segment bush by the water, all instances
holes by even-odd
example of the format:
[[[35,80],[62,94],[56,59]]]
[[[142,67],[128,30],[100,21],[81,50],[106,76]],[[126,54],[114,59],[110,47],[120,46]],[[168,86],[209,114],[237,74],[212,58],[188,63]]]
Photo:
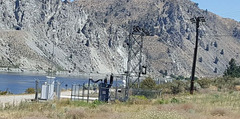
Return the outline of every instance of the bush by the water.
[[[9,93],[6,91],[0,91],[0,95],[7,95]]]
[[[28,94],[34,94],[35,93],[35,89],[33,88],[29,88],[25,90],[25,93]]]

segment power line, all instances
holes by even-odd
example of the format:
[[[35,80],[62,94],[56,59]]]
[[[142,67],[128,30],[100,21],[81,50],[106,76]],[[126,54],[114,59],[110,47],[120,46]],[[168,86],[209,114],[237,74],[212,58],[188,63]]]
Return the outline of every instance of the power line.
[[[222,36],[228,37],[229,36],[234,37],[232,33],[231,35],[229,34],[217,34],[215,35],[202,35],[201,37],[213,36],[216,37],[224,37]]]

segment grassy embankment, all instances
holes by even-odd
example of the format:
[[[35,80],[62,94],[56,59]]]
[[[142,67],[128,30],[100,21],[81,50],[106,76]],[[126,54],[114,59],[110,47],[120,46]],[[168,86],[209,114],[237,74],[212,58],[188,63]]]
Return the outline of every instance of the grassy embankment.
[[[19,106],[8,105],[0,108],[0,117],[3,118],[42,118],[58,118],[89,119],[102,119],[100,118],[111,119],[115,118],[122,119],[128,118],[131,119],[186,119],[190,118],[199,119],[211,119],[215,118],[220,119],[238,119],[240,116],[240,93],[236,91],[222,92],[214,91],[206,93],[197,93],[193,95],[186,94],[170,95],[163,95],[162,98],[149,100],[143,97],[133,97],[127,102],[120,102],[118,101],[108,104],[95,101],[93,103],[87,104],[86,102],[65,100],[44,102],[22,102]]]

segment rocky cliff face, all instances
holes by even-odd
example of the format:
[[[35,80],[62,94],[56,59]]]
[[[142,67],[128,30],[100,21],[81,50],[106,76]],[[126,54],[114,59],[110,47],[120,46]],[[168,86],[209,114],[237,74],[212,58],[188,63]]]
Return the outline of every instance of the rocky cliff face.
[[[196,16],[204,16],[207,22],[200,25],[200,38],[198,59],[196,72],[198,76],[208,76],[221,75],[225,69],[231,57],[240,60],[239,54],[240,50],[239,44],[240,32],[240,23],[229,19],[224,19],[206,10],[202,10],[194,3],[188,0],[100,0],[90,0],[76,0],[73,2],[57,0],[33,0],[29,1],[17,0],[0,0],[0,43],[1,57],[0,64],[5,67],[11,66],[33,70],[42,70],[46,71],[53,66],[56,71],[64,70],[74,72],[79,72],[122,73],[126,70],[127,54],[125,41],[128,37],[129,20],[134,22],[134,23],[143,27],[152,33],[152,37],[145,37],[144,42],[144,51],[148,57],[149,70],[156,75],[166,71],[170,74],[189,76],[191,71],[193,51],[195,42],[195,25],[191,23],[189,19]]]
[[[93,11],[92,16],[96,18],[98,22],[104,24],[107,28],[111,24],[117,24],[127,29],[127,27],[130,20],[149,31],[155,36],[149,37],[145,37],[144,44],[145,49],[148,53],[148,59],[150,67],[155,74],[168,72],[168,74],[172,74],[190,76],[192,64],[195,39],[195,24],[190,23],[190,19],[194,17],[202,16],[206,18],[206,23],[200,23],[200,38],[197,67],[196,71],[198,76],[214,76],[221,75],[224,71],[229,60],[232,58],[239,60],[239,38],[237,34],[239,33],[239,23],[233,20],[222,18],[206,10],[202,10],[198,8],[197,4],[187,0],[126,0],[110,0],[99,3],[98,0],[92,0],[90,5],[88,1],[80,0],[78,2],[82,5],[84,9],[88,9],[89,11]]]
[[[1,62],[2,66],[11,66],[23,68],[30,70],[40,69],[46,71],[53,66],[57,70],[62,70],[80,72],[121,72],[123,69],[123,63],[125,51],[117,41],[114,49],[108,46],[108,40],[109,36],[106,29],[102,27],[95,21],[77,4],[59,0],[34,0],[30,1],[14,0],[1,0],[0,5],[1,10],[0,11],[0,30],[2,45],[2,53],[1,51],[2,58]],[[123,37],[118,40],[120,41],[124,41]]]

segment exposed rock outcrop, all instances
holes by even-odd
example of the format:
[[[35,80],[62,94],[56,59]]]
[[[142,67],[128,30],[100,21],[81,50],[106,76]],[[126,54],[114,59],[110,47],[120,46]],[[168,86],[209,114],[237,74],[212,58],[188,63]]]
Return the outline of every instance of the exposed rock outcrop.
[[[33,0],[29,1],[19,0],[0,0],[0,37],[1,49],[0,56],[3,58],[0,61],[1,66],[6,67],[12,66],[32,70],[47,70],[53,66],[55,70],[75,72],[123,73],[126,69],[127,56],[126,41],[128,33],[129,21],[133,21],[136,24],[150,31],[153,37],[145,37],[144,44],[144,51],[148,58],[149,69],[156,74],[165,70],[170,74],[189,76],[191,72],[192,58],[195,41],[195,25],[191,23],[189,19],[196,16],[204,16],[207,22],[200,25],[200,35],[199,52],[198,56],[202,61],[197,63],[197,76],[208,76],[221,75],[225,69],[230,59],[234,58],[240,61],[239,52],[240,24],[234,20],[222,18],[206,10],[202,10],[198,8],[197,4],[187,0],[100,0],[90,0],[75,0],[74,2],[58,0]],[[217,56],[219,62],[215,62]]]

